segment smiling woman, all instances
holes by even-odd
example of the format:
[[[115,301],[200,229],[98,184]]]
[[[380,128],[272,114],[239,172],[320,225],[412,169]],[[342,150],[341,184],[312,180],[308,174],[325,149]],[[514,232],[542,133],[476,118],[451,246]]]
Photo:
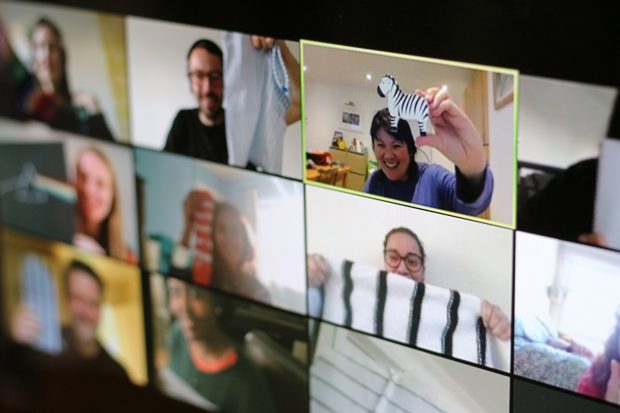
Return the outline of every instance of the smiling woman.
[[[74,237],[74,244],[84,249],[118,258],[135,262],[136,258],[127,247],[123,237],[121,211],[116,179],[112,166],[104,153],[93,147],[81,151],[77,161],[76,186],[77,201],[76,208],[76,215],[77,231]]]
[[[429,146],[438,150],[455,164],[455,174],[451,173],[439,165],[419,163],[414,160],[417,149],[410,126],[406,121],[400,119],[395,130],[391,128],[392,118],[387,108],[378,111],[372,121],[370,131],[374,153],[380,169],[371,175],[366,184],[364,192],[469,215],[479,215],[490,205],[493,189],[493,177],[487,165],[480,136],[467,116],[451,101],[446,89],[431,88],[424,92],[418,92],[429,104],[431,120],[435,126],[435,133],[417,138],[417,146]]]

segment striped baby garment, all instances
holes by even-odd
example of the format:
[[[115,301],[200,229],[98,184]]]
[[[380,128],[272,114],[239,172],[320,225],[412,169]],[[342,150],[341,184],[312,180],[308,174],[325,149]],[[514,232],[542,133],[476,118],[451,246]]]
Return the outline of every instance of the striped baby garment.
[[[282,60],[278,44],[268,51],[253,49],[249,36],[239,33],[227,32],[223,34],[224,64],[224,79],[226,90],[226,112],[226,132],[229,157],[229,164],[245,167],[248,161],[270,173],[281,173],[284,141],[284,136],[286,131],[285,114],[291,104],[288,74]]]

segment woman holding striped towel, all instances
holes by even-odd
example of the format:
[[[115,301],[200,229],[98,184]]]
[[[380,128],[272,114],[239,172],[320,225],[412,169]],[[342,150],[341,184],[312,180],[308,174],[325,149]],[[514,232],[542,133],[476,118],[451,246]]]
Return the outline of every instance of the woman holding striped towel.
[[[384,240],[384,271],[401,275],[419,283],[425,283],[425,266],[426,254],[422,243],[416,234],[408,228],[398,227],[389,231]],[[482,299],[480,307],[480,316],[488,332],[499,339],[505,341],[511,339],[511,324],[505,313],[497,306]],[[308,282],[310,287],[321,287],[331,275],[331,268],[324,256],[312,253],[308,258]],[[314,316],[320,314],[323,303],[319,300],[309,299],[310,306],[309,313]]]

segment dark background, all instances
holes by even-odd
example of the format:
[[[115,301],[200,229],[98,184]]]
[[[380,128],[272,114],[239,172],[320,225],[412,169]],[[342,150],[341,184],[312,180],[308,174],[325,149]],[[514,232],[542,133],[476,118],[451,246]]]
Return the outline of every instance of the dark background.
[[[606,85],[620,85],[620,59],[618,14],[611,11],[611,5],[598,5],[596,1],[574,3],[525,0],[499,1],[486,0],[468,1],[407,1],[402,5],[396,2],[380,1],[333,2],[314,5],[308,2],[289,2],[284,6],[273,3],[253,2],[249,6],[237,1],[203,1],[199,2],[154,0],[63,0],[45,2],[124,14],[136,15],[243,32],[269,35],[294,40],[301,38],[403,53],[512,68],[527,74]],[[153,44],[153,52],[157,52],[157,45]]]

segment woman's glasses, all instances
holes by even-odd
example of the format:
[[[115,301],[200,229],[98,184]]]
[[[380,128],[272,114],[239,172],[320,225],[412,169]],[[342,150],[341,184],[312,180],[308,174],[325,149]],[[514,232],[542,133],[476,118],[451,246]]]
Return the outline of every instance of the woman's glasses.
[[[406,267],[409,271],[414,272],[418,271],[422,268],[424,263],[423,258],[419,255],[415,253],[410,253],[405,256],[401,256],[396,250],[390,249],[386,249],[384,252],[384,259],[386,264],[391,268],[397,268],[400,264],[401,261],[404,261]]]

